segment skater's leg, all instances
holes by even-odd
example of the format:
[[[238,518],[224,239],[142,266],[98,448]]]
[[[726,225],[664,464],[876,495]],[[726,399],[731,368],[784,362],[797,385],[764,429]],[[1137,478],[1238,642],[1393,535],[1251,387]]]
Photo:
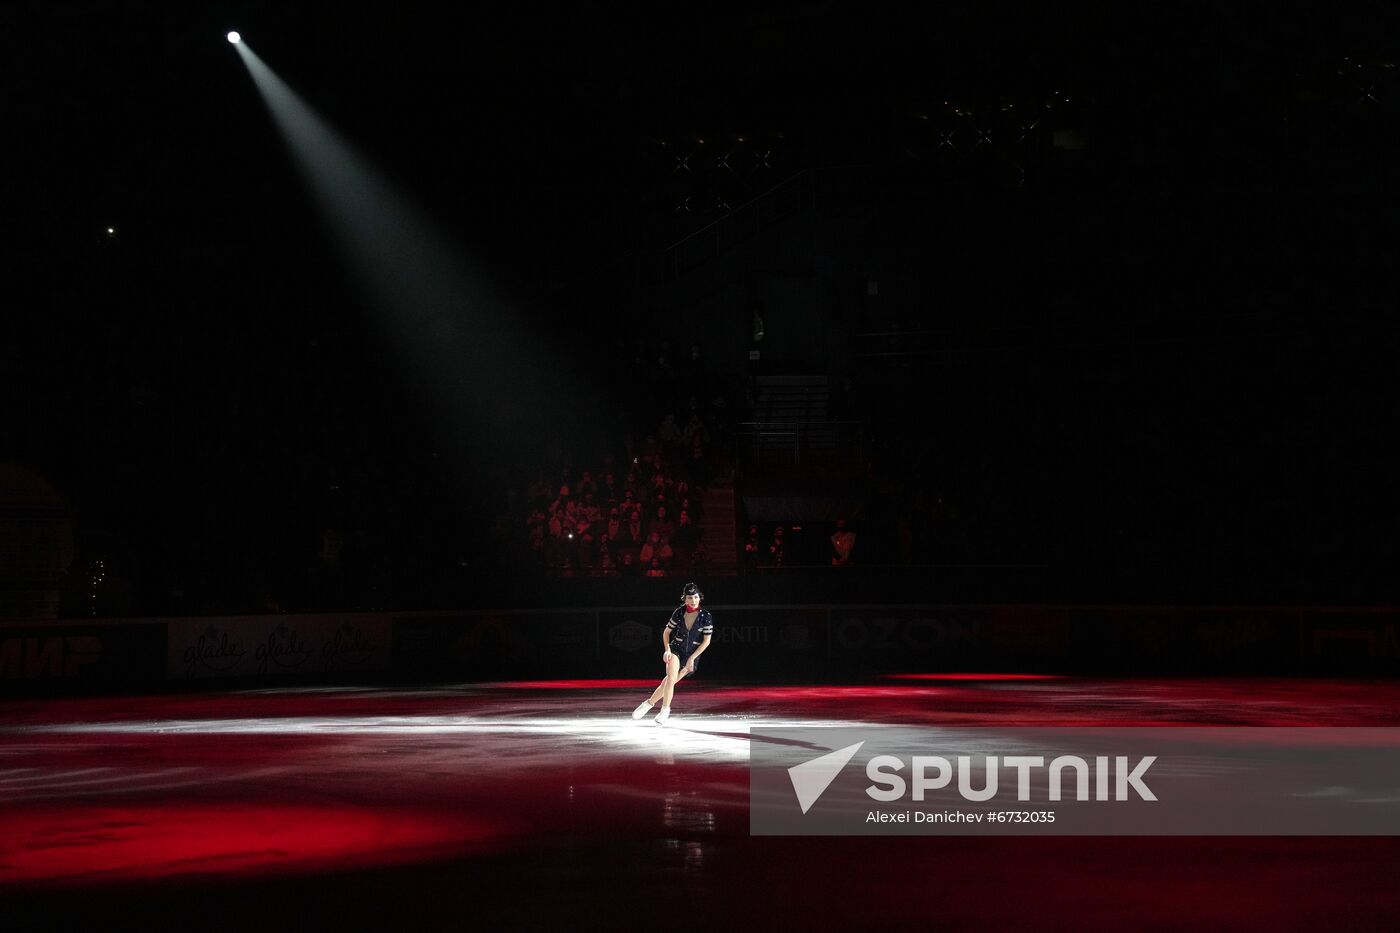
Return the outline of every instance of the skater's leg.
[[[679,661],[677,656],[673,653],[667,664],[667,678],[662,684],[662,705],[667,708],[671,705],[675,684],[679,679]]]
[[[670,676],[660,682],[648,701],[648,705],[654,705],[664,697],[666,687],[670,684],[674,685],[687,676],[686,670],[680,670],[677,674],[673,682]]]

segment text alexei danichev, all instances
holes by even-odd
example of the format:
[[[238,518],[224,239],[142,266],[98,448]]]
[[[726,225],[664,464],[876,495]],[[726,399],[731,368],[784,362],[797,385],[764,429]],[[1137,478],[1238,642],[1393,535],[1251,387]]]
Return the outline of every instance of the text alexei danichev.
[[[900,812],[869,811],[865,823],[912,823],[937,822],[944,823],[981,822],[984,814],[980,813],[965,813],[961,811],[946,811],[934,813],[930,812],[907,810]]]
[[[1051,823],[1055,821],[1054,811],[1008,811],[966,812],[955,810],[947,810],[940,812],[917,811],[884,812],[886,811],[868,811],[865,823],[984,823],[1030,822]]]

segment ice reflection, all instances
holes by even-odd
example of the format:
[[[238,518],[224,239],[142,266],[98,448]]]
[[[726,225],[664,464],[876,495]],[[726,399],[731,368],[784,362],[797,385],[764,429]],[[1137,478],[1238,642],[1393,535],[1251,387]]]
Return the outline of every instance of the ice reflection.
[[[664,842],[667,856],[666,862],[679,861],[682,872],[686,874],[702,874],[705,868],[706,859],[709,854],[709,846],[703,842],[668,838]]]
[[[715,832],[716,820],[715,813],[696,792],[682,793],[678,791],[667,792],[663,799],[663,824],[667,829],[711,833]]]

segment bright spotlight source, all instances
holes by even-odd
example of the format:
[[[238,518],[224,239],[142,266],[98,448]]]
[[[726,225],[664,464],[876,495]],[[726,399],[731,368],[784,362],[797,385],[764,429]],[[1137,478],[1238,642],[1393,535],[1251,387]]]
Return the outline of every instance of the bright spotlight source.
[[[233,44],[238,44],[241,40],[240,34],[236,31],[230,31],[227,35],[227,40]]]

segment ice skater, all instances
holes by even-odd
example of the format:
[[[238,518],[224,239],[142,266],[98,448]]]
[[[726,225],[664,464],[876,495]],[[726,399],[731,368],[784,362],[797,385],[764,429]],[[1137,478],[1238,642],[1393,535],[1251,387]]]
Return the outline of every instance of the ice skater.
[[[687,583],[682,590],[682,604],[673,611],[662,633],[663,661],[666,667],[666,677],[657,687],[649,699],[640,704],[632,713],[633,719],[642,719],[659,700],[662,706],[654,721],[659,725],[664,725],[669,717],[675,686],[683,677],[696,674],[698,657],[709,648],[713,633],[713,619],[709,610],[701,608],[703,595],[695,583]]]

